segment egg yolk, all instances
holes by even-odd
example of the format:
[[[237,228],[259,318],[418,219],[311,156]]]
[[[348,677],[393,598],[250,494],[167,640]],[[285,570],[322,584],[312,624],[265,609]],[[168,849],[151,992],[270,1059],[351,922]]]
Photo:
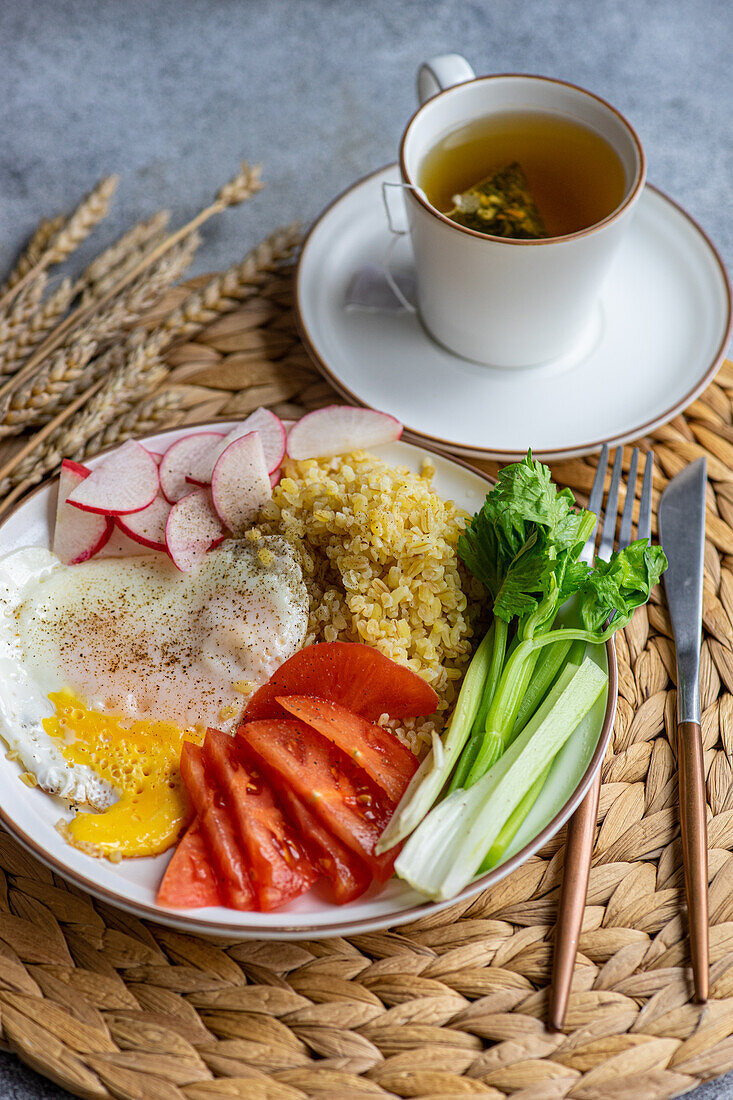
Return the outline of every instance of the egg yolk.
[[[132,720],[117,716],[109,716],[89,709],[67,689],[48,695],[56,714],[42,721],[45,731],[58,742],[64,756],[72,765],[86,765],[118,792],[119,800],[100,813],[79,813],[64,827],[64,834],[71,843],[82,848],[89,846],[105,856],[137,857],[158,855],[175,843],[192,814],[179,772],[179,761],[184,740],[201,741],[200,736],[192,731],[183,731],[170,722]]]

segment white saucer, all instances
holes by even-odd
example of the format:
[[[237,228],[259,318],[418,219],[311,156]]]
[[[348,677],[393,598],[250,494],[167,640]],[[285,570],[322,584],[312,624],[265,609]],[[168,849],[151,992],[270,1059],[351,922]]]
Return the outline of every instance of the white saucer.
[[[724,356],[731,328],[731,291],[722,261],[706,235],[681,208],[653,187],[647,186],[638,206],[633,226],[617,254],[582,350],[560,361],[525,369],[488,368],[456,356],[432,341],[413,313],[343,308],[346,290],[353,275],[367,264],[382,266],[391,237],[382,202],[381,183],[400,179],[396,164],[367,176],[334,201],[317,220],[304,244],[297,276],[296,306],[302,338],[321,371],[347,400],[389,412],[403,421],[408,437],[468,456],[513,461],[531,447],[538,457],[560,459],[597,451],[604,441],[617,444],[635,439],[669,420],[693,401],[711,379]],[[408,272],[413,261],[408,237],[402,237],[394,252],[393,269]]]

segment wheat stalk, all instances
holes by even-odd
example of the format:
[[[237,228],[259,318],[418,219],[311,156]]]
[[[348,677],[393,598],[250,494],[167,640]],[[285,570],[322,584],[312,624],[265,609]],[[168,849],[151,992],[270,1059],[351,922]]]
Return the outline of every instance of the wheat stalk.
[[[0,437],[17,434],[25,428],[47,423],[59,410],[74,400],[76,396],[110,373],[119,363],[120,348],[114,346],[95,359],[87,353],[91,344],[92,354],[98,346],[120,334],[135,323],[160,297],[165,288],[180,277],[188,266],[200,241],[199,234],[194,232],[185,238],[126,290],[113,305],[112,309],[99,311],[77,339],[53,353],[33,375],[14,391],[7,393],[0,403]],[[131,353],[135,348],[129,340],[124,353]]]
[[[7,278],[0,287],[0,300],[4,300],[5,296],[35,267],[50,241],[56,234],[66,220],[62,214],[52,219],[43,219],[35,230]]]
[[[175,232],[151,252],[147,254],[111,288],[92,303],[78,307],[63,321],[35,351],[14,378],[0,386],[0,401],[18,384],[30,377],[49,352],[64,343],[69,332],[86,322],[93,313],[98,311],[138,277],[148,267],[214,215],[220,213],[229,206],[241,203],[261,189],[260,166],[251,168],[244,161],[238,174],[219,191],[213,203],[201,211],[188,223]]]
[[[16,295],[26,282],[49,266],[63,262],[87,237],[94,228],[107,215],[110,200],[117,185],[118,177],[110,176],[101,180],[96,186],[82,201],[73,213],[52,236],[34,264],[0,297],[0,308],[9,300]]]

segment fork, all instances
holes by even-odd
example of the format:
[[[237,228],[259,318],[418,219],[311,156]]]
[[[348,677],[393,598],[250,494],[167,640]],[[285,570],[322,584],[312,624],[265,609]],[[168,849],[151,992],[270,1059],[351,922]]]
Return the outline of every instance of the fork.
[[[585,907],[601,785],[600,766],[582,802],[568,823],[563,876],[558,908],[548,1018],[549,1027],[556,1031],[562,1031],[571,987],[580,933]],[[614,547],[622,473],[623,447],[616,449],[597,555],[607,560]],[[639,458],[639,448],[632,452],[617,548],[626,548],[631,543],[632,524]],[[650,450],[646,456],[643,477],[637,534],[637,538],[651,538],[653,454]],[[603,445],[590,496],[589,509],[601,519],[604,488],[609,455],[608,445]],[[579,557],[589,565],[593,562],[598,522]]]

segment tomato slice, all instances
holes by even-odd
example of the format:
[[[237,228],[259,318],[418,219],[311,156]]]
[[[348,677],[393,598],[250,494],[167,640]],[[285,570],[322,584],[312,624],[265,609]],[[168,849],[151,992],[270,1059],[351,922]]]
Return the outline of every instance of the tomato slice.
[[[194,819],[179,843],[169,863],[158,890],[157,903],[162,906],[173,908],[192,908],[221,905],[223,902],[211,864],[198,819]]]
[[[277,696],[277,702],[289,713],[301,720],[334,743],[368,774],[395,803],[399,801],[418,766],[418,759],[391,731],[371,723],[337,703],[307,696]]]
[[[240,910],[251,910],[255,908],[255,896],[241,849],[238,844],[234,825],[209,777],[205,771],[201,747],[187,741],[183,747],[180,763],[180,772],[199,820],[202,833],[206,846],[211,854],[211,862],[226,904],[230,907]]]
[[[368,888],[372,880],[372,875],[365,863],[331,833],[286,782],[272,769],[268,769],[268,776],[273,786],[280,804],[302,840],[304,846],[314,864],[329,881],[336,904],[345,904],[361,896]]]
[[[396,804],[375,786],[363,770],[355,766],[341,750],[303,723],[292,719],[268,719],[249,722],[239,728],[238,733],[264,762],[281,776],[329,830],[367,864],[375,878],[382,882],[391,876],[397,852],[393,850],[378,856],[375,850],[377,841],[394,811]]]
[[[281,665],[266,684],[259,688],[251,698],[245,710],[245,721],[286,716],[276,701],[278,696],[309,695],[335,702],[373,722],[385,713],[393,717],[407,717],[432,714],[440,701],[435,691],[415,673],[385,656],[370,646],[359,643],[333,642],[306,646]]]
[[[209,728],[203,747],[204,764],[220,791],[228,812],[234,821],[239,842],[246,856],[248,870],[260,911],[272,911],[307,891],[319,875],[305,852],[295,833],[276,802],[271,789],[260,771],[242,760],[234,737]]]

